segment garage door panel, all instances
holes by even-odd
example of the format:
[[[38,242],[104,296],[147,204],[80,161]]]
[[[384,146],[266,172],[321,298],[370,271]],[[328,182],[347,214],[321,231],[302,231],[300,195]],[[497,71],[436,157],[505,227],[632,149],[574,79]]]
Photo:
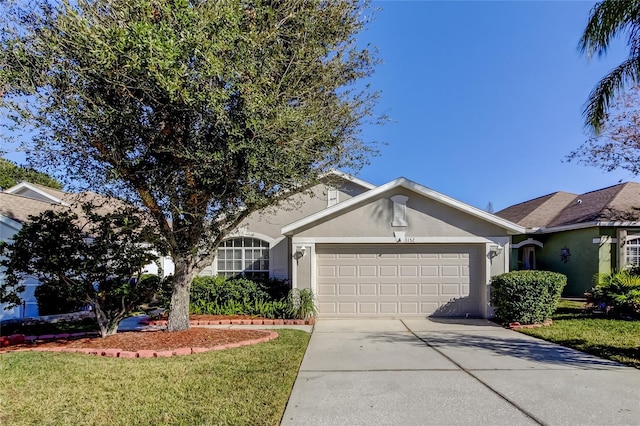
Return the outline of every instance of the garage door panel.
[[[417,277],[418,275],[418,266],[416,265],[411,265],[409,266],[401,266],[400,269],[400,276],[403,277]]]
[[[319,278],[331,277],[335,277],[336,275],[337,268],[335,266],[331,265],[319,265],[317,269],[317,274]]]
[[[317,245],[317,285],[319,316],[396,315],[478,315],[480,310],[478,284],[472,285],[472,278],[481,276],[478,270],[482,258],[476,246],[448,245],[363,245],[359,246]]]
[[[360,295],[367,296],[374,296],[378,295],[378,284],[372,284],[364,283],[359,286],[360,294]]]

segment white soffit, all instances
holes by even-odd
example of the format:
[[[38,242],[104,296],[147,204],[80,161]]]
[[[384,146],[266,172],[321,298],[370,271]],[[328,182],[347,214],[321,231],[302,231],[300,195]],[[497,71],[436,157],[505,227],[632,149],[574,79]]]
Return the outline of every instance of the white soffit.
[[[67,205],[64,201],[56,197],[45,191],[40,189],[33,185],[27,182],[20,182],[14,186],[7,189],[3,192],[20,195],[16,193],[23,189],[27,189],[35,192],[47,198],[53,202],[58,204]]]
[[[452,198],[419,184],[402,177],[401,177],[385,184],[377,187],[355,197],[285,226],[281,230],[282,235],[290,235],[300,228],[319,221],[328,216],[347,210],[356,205],[378,196],[387,191],[397,188],[404,188],[415,192],[421,195],[486,221],[504,229],[514,234],[525,234],[526,228]]]

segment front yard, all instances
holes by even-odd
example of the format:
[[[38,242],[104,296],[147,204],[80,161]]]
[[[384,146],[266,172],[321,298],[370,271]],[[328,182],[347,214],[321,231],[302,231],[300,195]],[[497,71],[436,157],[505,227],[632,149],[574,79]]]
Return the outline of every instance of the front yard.
[[[280,337],[270,342],[245,347],[170,358],[130,359],[109,358],[78,354],[39,352],[6,353],[0,356],[0,425],[91,425],[248,424],[275,425],[279,423],[310,336],[302,331],[278,330]]]
[[[562,300],[553,316],[553,325],[534,329],[522,329],[521,332],[563,345],[577,349],[597,356],[640,368],[640,321],[628,321],[624,320],[594,317],[584,311],[582,303]]]

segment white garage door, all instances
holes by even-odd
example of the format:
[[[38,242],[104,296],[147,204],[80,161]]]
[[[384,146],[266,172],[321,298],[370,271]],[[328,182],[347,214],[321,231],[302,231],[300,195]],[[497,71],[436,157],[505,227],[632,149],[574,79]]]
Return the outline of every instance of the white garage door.
[[[469,245],[413,245],[320,245],[316,246],[317,262],[317,298],[319,315],[325,318],[359,316],[476,316],[480,315],[480,280],[482,265],[477,246]]]

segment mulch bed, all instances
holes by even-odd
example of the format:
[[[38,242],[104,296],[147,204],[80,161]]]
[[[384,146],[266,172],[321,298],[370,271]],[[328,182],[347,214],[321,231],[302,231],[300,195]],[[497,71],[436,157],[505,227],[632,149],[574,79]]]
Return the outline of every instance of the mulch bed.
[[[99,349],[116,348],[126,351],[136,352],[141,350],[168,351],[184,348],[210,348],[238,343],[245,341],[263,338],[270,334],[266,331],[238,329],[234,330],[201,328],[194,327],[187,330],[175,332],[158,331],[130,332],[119,333],[105,338],[82,338],[74,340],[59,340],[44,342],[39,342],[35,344],[25,344],[15,345],[0,349],[3,352],[37,347],[42,348],[80,348]]]

